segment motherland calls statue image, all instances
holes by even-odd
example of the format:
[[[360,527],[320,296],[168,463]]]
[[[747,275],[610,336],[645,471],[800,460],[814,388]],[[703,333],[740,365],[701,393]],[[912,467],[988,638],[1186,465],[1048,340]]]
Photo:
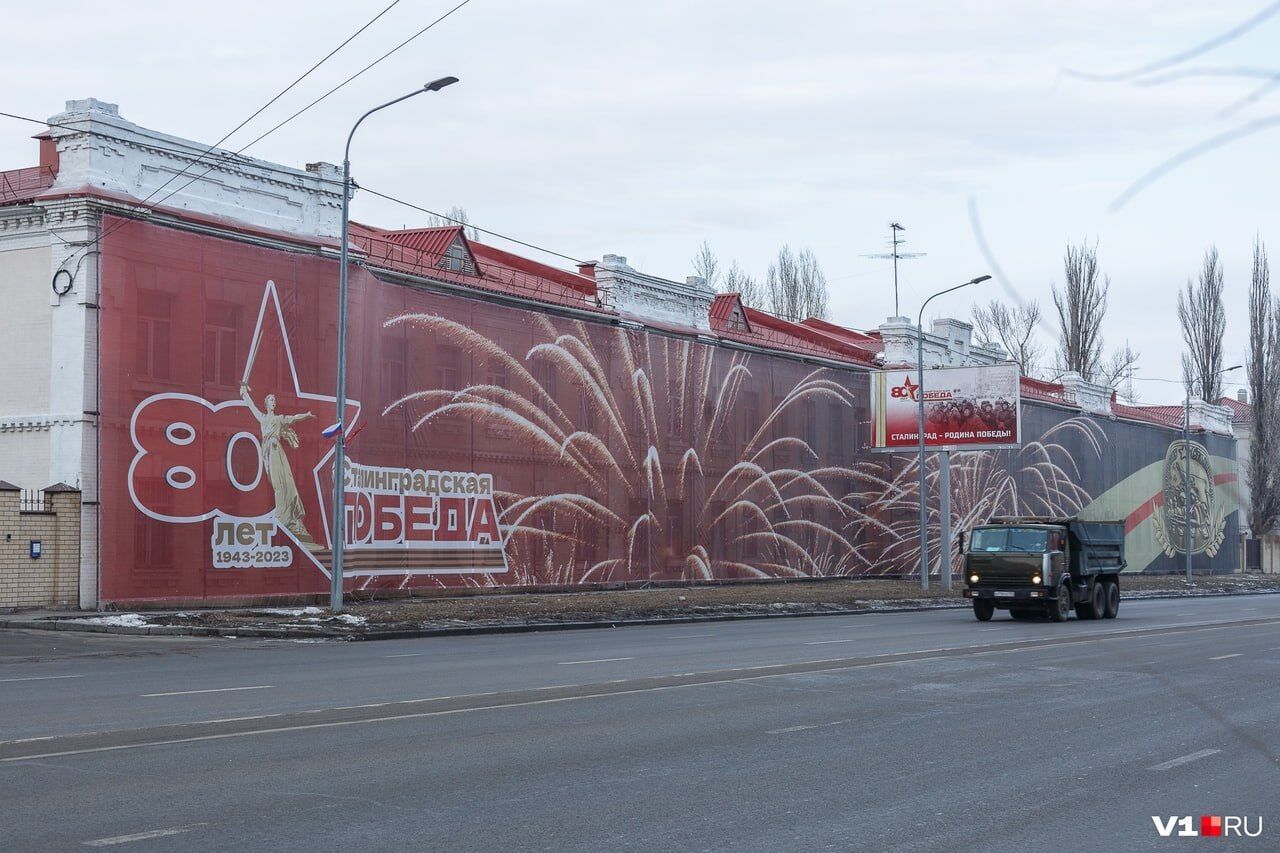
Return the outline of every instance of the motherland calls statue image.
[[[258,409],[251,396],[248,384],[241,382],[240,396],[260,424],[262,464],[273,489],[275,502],[275,516],[278,523],[290,531],[306,547],[316,547],[303,522],[305,512],[282,441],[291,448],[297,449],[300,443],[292,424],[314,417],[311,411],[292,415],[276,414],[276,396],[268,393],[264,400],[265,412]]]

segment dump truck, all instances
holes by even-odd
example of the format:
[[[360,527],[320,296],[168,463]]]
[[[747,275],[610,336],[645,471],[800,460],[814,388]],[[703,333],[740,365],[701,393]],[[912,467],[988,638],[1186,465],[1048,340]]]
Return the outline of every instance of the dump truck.
[[[1078,518],[1028,517],[996,518],[972,529],[960,544],[964,557],[965,597],[971,599],[976,619],[989,622],[997,609],[1008,610],[1014,619],[1026,619],[1046,615],[1054,622],[1066,621],[1073,609],[1079,619],[1116,618],[1120,601],[1119,575],[1125,567],[1124,522],[1086,521]]]

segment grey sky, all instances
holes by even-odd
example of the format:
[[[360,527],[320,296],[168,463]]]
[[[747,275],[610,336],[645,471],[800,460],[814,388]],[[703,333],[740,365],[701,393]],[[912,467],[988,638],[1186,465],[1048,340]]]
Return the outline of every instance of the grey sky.
[[[1176,377],[1180,345],[1174,297],[1211,243],[1221,250],[1228,277],[1228,364],[1243,360],[1248,323],[1244,314],[1251,240],[1260,232],[1280,258],[1272,164],[1280,130],[1235,143],[1179,169],[1114,213],[1108,206],[1134,179],[1186,146],[1278,110],[1280,92],[1226,118],[1219,111],[1255,87],[1255,82],[1199,76],[1150,87],[1062,78],[1062,68],[1120,71],[1178,52],[1257,13],[1266,2],[1122,0],[939,2],[625,2],[476,0],[381,66],[247,152],[288,164],[340,159],[347,126],[364,109],[442,74],[457,74],[463,84],[399,107],[368,122],[353,151],[353,172],[363,184],[438,210],[461,204],[476,223],[585,259],[616,252],[647,272],[681,279],[700,241],[759,275],[781,242],[812,248],[829,272],[833,319],[856,327],[874,326],[892,311],[890,268],[861,255],[883,251],[890,218],[907,224],[908,249],[929,254],[903,265],[903,307],[913,313],[923,295],[988,270],[972,236],[967,202],[975,200],[988,241],[1015,288],[1050,311],[1049,284],[1061,281],[1061,254],[1067,240],[1098,240],[1101,265],[1114,281],[1106,340],[1142,351],[1141,375]],[[218,4],[68,2],[45,8],[4,0],[27,34],[5,45],[3,110],[44,118],[61,110],[64,99],[91,96],[119,103],[123,116],[145,126],[212,143],[390,1],[366,0],[331,4],[226,0]],[[456,0],[406,0],[227,145],[235,149],[455,4]],[[1182,67],[1269,67],[1280,35],[1280,18]],[[0,119],[0,169],[34,162],[33,127]],[[355,218],[387,226],[419,223],[423,216],[364,194],[354,202]],[[936,303],[940,312],[967,317],[972,298],[1004,293],[993,281],[980,292]],[[1177,398],[1178,387],[1141,382],[1144,400]]]

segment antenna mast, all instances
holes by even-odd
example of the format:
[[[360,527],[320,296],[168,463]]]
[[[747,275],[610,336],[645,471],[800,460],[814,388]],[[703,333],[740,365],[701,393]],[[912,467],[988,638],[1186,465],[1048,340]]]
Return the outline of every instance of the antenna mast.
[[[900,316],[899,300],[898,263],[899,259],[912,259],[924,256],[928,253],[904,253],[899,251],[899,247],[905,244],[905,240],[898,235],[906,230],[898,221],[893,221],[888,224],[891,231],[891,252],[887,253],[864,255],[864,257],[879,259],[893,259],[894,291],[894,316]]]

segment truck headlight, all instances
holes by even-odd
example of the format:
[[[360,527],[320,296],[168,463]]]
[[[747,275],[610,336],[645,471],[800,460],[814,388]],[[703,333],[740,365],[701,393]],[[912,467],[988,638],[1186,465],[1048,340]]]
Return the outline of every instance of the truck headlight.
[[[969,576],[969,582],[972,584],[977,584],[979,581],[979,577],[976,573]]]
[[[1031,581],[1034,584],[1039,584],[1043,581],[1040,574],[1036,574],[1032,576]]]

